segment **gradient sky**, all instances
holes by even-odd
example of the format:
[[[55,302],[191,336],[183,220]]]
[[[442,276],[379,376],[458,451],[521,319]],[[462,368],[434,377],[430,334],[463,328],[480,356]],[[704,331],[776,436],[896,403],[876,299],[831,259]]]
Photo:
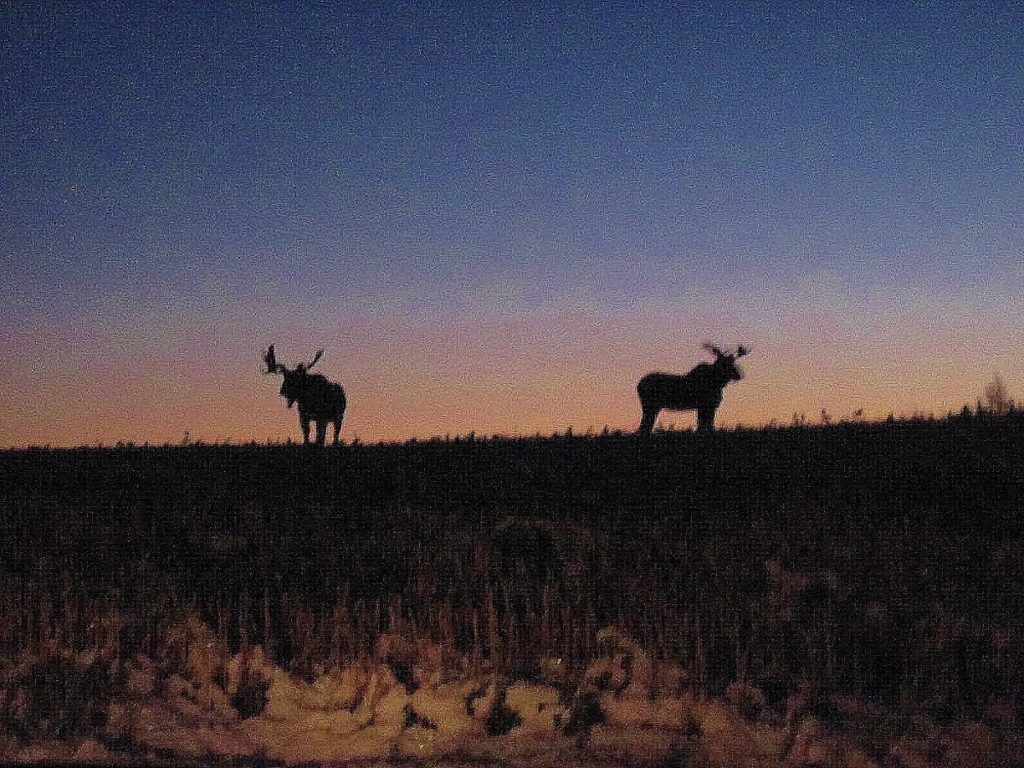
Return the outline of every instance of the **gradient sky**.
[[[944,411],[975,400],[996,371],[1019,397],[1024,371],[1024,7],[1016,3],[755,3],[598,5],[481,3],[291,4],[3,3],[0,22],[0,445],[146,442],[298,437],[297,419],[278,396],[279,380],[259,375],[259,353],[271,341],[289,364],[327,348],[319,370],[344,384],[350,404],[343,435],[369,441],[441,434],[636,428],[635,381],[648,370],[686,371],[702,358],[701,341],[751,345],[745,380],[727,389],[719,424],[788,422],[792,415]],[[693,414],[674,414],[661,423],[693,424]]]

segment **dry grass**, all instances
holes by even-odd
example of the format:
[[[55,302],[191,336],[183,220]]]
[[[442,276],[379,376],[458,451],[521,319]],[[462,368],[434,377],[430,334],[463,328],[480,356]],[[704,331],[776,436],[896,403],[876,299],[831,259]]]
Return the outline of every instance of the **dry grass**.
[[[168,655],[167,629],[194,612],[232,652],[256,644],[299,675],[368,657],[383,633],[433,641],[450,653],[450,665],[499,668],[512,677],[549,680],[552,663],[577,672],[598,654],[597,629],[617,625],[657,658],[679,661],[692,688],[721,695],[736,680],[752,683],[776,706],[801,685],[831,694],[852,694],[945,717],[978,713],[995,698],[1021,699],[1024,550],[1020,542],[1021,424],[1012,417],[657,436],[648,443],[618,435],[530,440],[467,440],[318,450],[263,446],[7,452],[0,455],[0,479],[5,491],[0,524],[0,667],[12,675],[18,660],[54,647],[101,651],[107,659]],[[86,713],[67,715],[65,728],[78,728]]]

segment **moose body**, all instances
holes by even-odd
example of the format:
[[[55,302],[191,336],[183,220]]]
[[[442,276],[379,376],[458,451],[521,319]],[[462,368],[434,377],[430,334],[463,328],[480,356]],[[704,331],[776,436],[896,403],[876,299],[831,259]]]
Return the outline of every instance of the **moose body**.
[[[316,443],[322,446],[325,442],[327,425],[331,422],[334,426],[333,444],[338,445],[341,426],[347,404],[345,394],[341,385],[330,381],[321,375],[308,372],[322,356],[323,350],[318,351],[310,365],[299,363],[293,370],[276,362],[273,344],[264,357],[267,367],[266,373],[280,373],[283,377],[280,393],[290,408],[297,403],[300,425],[303,432],[304,444],[310,444],[310,422],[316,423]]]
[[[726,354],[717,347],[708,344],[704,347],[715,354],[716,360],[712,363],[700,363],[685,375],[656,372],[644,376],[636,386],[642,412],[639,434],[650,435],[660,410],[697,410],[698,431],[713,431],[715,413],[722,401],[724,387],[732,381],[741,379],[742,375],[735,363],[736,359],[749,351],[741,345],[733,354]]]

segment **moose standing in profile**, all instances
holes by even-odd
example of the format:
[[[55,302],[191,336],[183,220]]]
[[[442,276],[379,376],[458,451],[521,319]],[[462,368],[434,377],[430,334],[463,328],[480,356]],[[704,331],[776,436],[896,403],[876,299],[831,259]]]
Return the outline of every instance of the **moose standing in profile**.
[[[270,345],[264,356],[268,374],[280,373],[283,377],[280,393],[286,400],[289,408],[297,402],[300,424],[303,432],[304,444],[309,444],[310,421],[316,422],[316,443],[322,446],[325,442],[327,423],[334,423],[334,445],[338,444],[341,425],[346,407],[346,397],[342,387],[321,375],[307,373],[323,355],[322,349],[317,352],[311,363],[307,365],[300,363],[292,370],[276,361],[274,346]]]
[[[702,346],[717,357],[713,363],[700,363],[684,376],[657,372],[644,376],[636,386],[642,410],[642,420],[638,431],[640,435],[650,435],[660,410],[697,410],[698,431],[712,431],[716,411],[722,400],[723,389],[729,382],[742,379],[742,374],[736,364],[736,359],[747,354],[749,350],[740,345],[734,353],[727,354],[716,346],[707,343]]]

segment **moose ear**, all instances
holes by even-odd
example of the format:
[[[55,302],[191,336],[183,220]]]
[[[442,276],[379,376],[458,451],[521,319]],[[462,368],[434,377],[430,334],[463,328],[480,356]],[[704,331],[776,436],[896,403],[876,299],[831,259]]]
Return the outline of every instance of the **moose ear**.
[[[307,370],[313,367],[319,360],[322,356],[324,352],[324,349],[318,350],[313,359],[306,367]]]
[[[741,357],[749,354],[750,349],[740,344],[737,349],[735,356],[737,357]]]
[[[274,346],[275,345],[271,344],[264,356],[264,361],[266,365],[267,369],[265,373],[270,374],[278,371],[279,365],[276,361]]]

